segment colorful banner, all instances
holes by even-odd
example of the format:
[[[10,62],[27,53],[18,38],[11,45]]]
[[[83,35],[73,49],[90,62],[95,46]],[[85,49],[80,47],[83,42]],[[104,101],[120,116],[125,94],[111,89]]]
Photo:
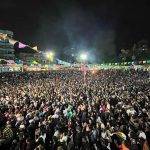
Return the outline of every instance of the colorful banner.
[[[7,34],[0,33],[0,38],[5,39],[7,36]]]
[[[28,46],[20,42],[19,41],[19,46],[17,47],[22,48],[24,48]]]
[[[54,61],[54,57],[52,56],[49,57],[50,62],[53,62]]]
[[[18,64],[23,64],[23,61],[19,60],[16,60],[15,63]]]
[[[7,37],[8,40],[11,45],[15,45],[15,43],[19,42],[11,38]]]
[[[36,46],[32,48],[34,51],[38,52],[38,50],[37,46]]]

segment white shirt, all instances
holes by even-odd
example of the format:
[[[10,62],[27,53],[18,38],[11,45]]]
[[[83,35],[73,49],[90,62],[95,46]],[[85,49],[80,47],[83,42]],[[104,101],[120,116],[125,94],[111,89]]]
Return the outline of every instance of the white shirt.
[[[144,138],[142,139],[146,140],[146,135],[142,130],[139,135],[139,138]]]
[[[44,134],[39,137],[42,138],[45,144],[46,134],[45,132]]]

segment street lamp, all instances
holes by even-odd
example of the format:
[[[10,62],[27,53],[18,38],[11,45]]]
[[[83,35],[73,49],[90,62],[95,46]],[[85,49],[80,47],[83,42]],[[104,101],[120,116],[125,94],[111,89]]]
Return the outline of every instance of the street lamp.
[[[46,52],[46,57],[49,58],[50,56],[54,56],[54,53],[52,52]]]
[[[80,54],[81,63],[82,63],[81,67],[81,71],[83,75],[84,84],[86,81],[86,73],[87,71],[85,63],[86,63],[87,58],[87,54],[85,53],[81,53],[83,54]]]
[[[87,54],[86,53],[82,53],[80,56],[81,61],[84,62],[87,60]]]

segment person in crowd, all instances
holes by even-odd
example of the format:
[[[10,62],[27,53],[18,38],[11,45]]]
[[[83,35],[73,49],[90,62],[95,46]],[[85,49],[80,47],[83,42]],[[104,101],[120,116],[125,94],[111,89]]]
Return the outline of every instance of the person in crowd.
[[[4,73],[0,75],[0,149],[15,150],[50,150],[48,149],[57,150],[127,150],[150,150],[150,72],[147,70],[124,70],[102,69],[97,71],[94,75],[88,70],[86,74],[86,82],[83,80],[82,73],[76,69],[68,70],[61,70],[45,72]]]

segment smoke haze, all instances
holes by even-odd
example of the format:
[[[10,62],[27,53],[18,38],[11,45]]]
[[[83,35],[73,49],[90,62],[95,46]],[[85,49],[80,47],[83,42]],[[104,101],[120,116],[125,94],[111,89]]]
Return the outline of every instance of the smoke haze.
[[[92,12],[88,12],[78,7],[73,6],[75,7],[70,7],[66,9],[57,10],[57,18],[54,14],[52,18],[52,16],[49,16],[45,11],[39,18],[39,27],[37,31],[38,35],[38,41],[41,41],[43,46],[45,50],[53,49],[57,52],[55,53],[70,55],[70,57],[72,53],[75,54],[82,52],[86,52],[90,55],[89,60],[91,62],[96,62],[102,60],[106,54],[109,55],[115,55],[116,48],[115,43],[115,32],[109,23],[100,18],[95,16]]]

